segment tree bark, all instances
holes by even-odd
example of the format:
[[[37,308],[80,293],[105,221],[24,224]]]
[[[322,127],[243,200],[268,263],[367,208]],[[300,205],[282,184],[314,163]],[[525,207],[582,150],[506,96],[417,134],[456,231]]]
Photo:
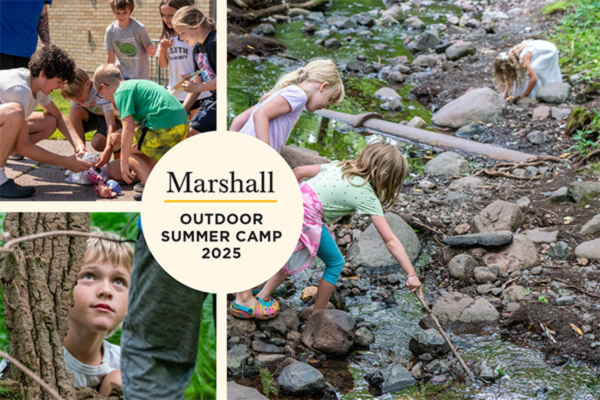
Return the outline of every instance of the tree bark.
[[[73,305],[72,290],[75,285],[87,245],[85,237],[52,236],[20,243],[13,253],[5,253],[2,259],[2,273],[0,278],[3,286],[4,314],[9,334],[9,346],[8,353],[23,363],[57,391],[65,400],[75,400],[75,392],[72,374],[66,370],[63,355],[63,340],[67,332],[69,312]],[[89,213],[8,213],[5,219],[4,230],[15,237],[56,230],[73,230],[89,232]],[[24,400],[53,400],[51,396],[22,372],[11,365],[5,377],[19,382],[24,390]]]

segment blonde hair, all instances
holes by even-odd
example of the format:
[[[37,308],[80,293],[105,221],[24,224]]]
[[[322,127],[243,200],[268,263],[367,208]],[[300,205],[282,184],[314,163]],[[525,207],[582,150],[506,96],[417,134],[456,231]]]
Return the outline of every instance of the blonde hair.
[[[522,66],[520,60],[520,54],[529,41],[528,39],[510,49],[507,53],[503,53],[496,57],[494,61],[494,76],[493,80],[496,87],[500,92],[508,91],[511,92],[515,86],[519,88],[523,86],[525,82],[525,70]]]
[[[173,16],[172,23],[175,29],[176,26],[183,27],[189,29],[196,29],[201,27],[212,31],[216,31],[216,24],[214,20],[206,16],[198,9],[192,6],[181,7]]]
[[[71,82],[64,85],[63,89],[61,89],[61,94],[64,99],[67,99],[79,96],[82,94],[85,88],[85,84],[90,80],[86,72],[79,68],[75,69],[75,79]]]
[[[124,80],[118,68],[114,64],[108,63],[110,64],[104,64],[98,67],[95,72],[93,78],[94,87],[99,91],[102,84],[115,85]]]
[[[402,154],[395,146],[382,142],[375,142],[366,146],[361,152],[355,160],[344,160],[339,163],[342,173],[342,178],[350,181],[352,177],[357,176],[363,178],[365,182],[369,182],[373,189],[382,206],[387,207],[393,205],[399,195],[404,181],[408,173],[408,163]]]
[[[87,247],[83,261],[83,265],[99,263],[107,263],[113,266],[124,266],[130,274],[131,272],[134,252],[132,246],[128,243],[124,241],[125,239],[115,234],[107,232],[103,232],[97,231],[96,234],[103,237],[101,238],[94,237],[87,240]]]
[[[294,71],[286,74],[280,77],[275,87],[263,96],[259,101],[263,101],[276,92],[292,84],[298,84],[305,81],[310,81],[320,83],[329,83],[329,90],[331,93],[333,105],[338,105],[343,101],[345,94],[345,90],[338,68],[332,60],[328,59],[320,59],[308,63],[305,67],[301,67]]]

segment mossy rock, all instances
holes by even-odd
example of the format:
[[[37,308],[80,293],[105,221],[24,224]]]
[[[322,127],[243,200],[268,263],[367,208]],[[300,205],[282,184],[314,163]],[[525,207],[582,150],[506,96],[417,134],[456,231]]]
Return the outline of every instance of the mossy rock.
[[[566,128],[566,133],[571,136],[579,130],[590,129],[590,124],[593,120],[597,111],[591,110],[584,107],[579,108],[575,108],[570,115],[567,120]]]
[[[566,12],[568,7],[568,3],[565,1],[558,1],[558,2],[545,6],[541,9],[544,15],[550,15],[556,13],[562,13]]]

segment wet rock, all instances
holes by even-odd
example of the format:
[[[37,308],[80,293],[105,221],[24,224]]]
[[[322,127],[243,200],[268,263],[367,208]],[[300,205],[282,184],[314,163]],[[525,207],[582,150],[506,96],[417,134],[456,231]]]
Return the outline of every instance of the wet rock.
[[[410,43],[410,47],[415,50],[423,52],[434,48],[441,43],[441,41],[436,33],[432,31],[425,31],[420,35],[412,42]]]
[[[589,259],[594,259],[596,260],[600,259],[600,239],[596,239],[594,240],[585,242],[580,244],[575,250],[575,254],[579,257],[583,257]]]
[[[333,17],[326,20],[327,24],[335,26],[337,29],[341,30],[350,29],[354,29],[358,26],[356,22],[349,18],[343,17]]]
[[[448,25],[447,29],[447,33],[450,35],[459,35],[464,34],[468,32],[467,29],[454,25]]]
[[[518,285],[514,285],[505,289],[502,294],[503,299],[512,301],[513,302],[518,302],[524,300],[525,296],[526,289],[523,287]]]
[[[392,71],[387,75],[386,79],[388,83],[392,85],[396,85],[404,82],[405,81],[405,77],[401,72],[397,71]]]
[[[447,49],[453,45],[453,43],[451,42],[443,42],[443,43],[435,47],[435,49],[434,49],[437,54],[444,54]]]
[[[477,246],[488,247],[501,246],[512,243],[513,235],[511,231],[495,231],[493,232],[479,233],[448,237],[444,239],[444,243],[450,246],[464,247]]]
[[[274,26],[271,24],[260,24],[259,26],[253,29],[251,33],[254,35],[267,36],[274,36],[276,32]]]
[[[370,330],[365,327],[361,327],[355,331],[355,342],[354,342],[357,347],[362,348],[368,349],[373,342],[374,344],[375,338],[373,334],[372,334]]]
[[[318,288],[314,286],[311,286],[304,289],[301,294],[301,298],[303,302],[307,302],[309,301],[317,294]]]
[[[511,272],[515,271],[517,268],[522,270],[534,266],[538,261],[537,249],[535,245],[526,235],[514,235],[512,243],[501,250],[497,252],[487,254],[482,258],[486,266],[491,267],[498,266],[500,270],[500,273]]]
[[[364,66],[364,64],[360,62],[350,62],[346,64],[346,68],[348,71],[359,72],[363,70]]]
[[[392,17],[392,16],[391,16],[388,15],[384,16],[379,19],[379,23],[383,26],[390,26],[399,25],[399,21]]]
[[[481,297],[473,299],[467,295],[457,292],[447,292],[437,299],[433,306],[432,310],[443,326],[448,328],[459,327],[465,328],[486,325],[494,323],[498,320],[499,314],[493,306],[488,301]]]
[[[437,66],[440,61],[437,57],[428,55],[420,55],[416,58],[415,58],[412,64],[418,66],[427,68]]]
[[[417,116],[415,116],[408,122],[407,126],[419,129],[426,129],[428,126],[428,124],[421,118]]]
[[[337,49],[341,47],[341,43],[336,39],[334,38],[330,38],[324,42],[325,47],[329,48],[330,49]]]
[[[250,387],[240,385],[233,381],[227,382],[227,400],[268,400],[268,398],[255,389]]]
[[[391,255],[373,224],[371,224],[361,235],[349,249],[348,254],[348,261],[356,265],[362,266],[374,273],[378,267],[383,267],[396,266],[397,262]],[[421,249],[420,242],[414,231],[400,216],[387,212],[385,218],[395,235],[400,241],[405,249],[412,263],[415,262]]]
[[[283,354],[287,351],[282,347],[277,346],[273,344],[268,344],[263,342],[259,340],[254,340],[251,345],[253,350],[258,353],[279,354]]]
[[[411,370],[411,374],[416,380],[420,380],[422,376],[422,363],[418,362]]]
[[[533,110],[533,115],[532,115],[534,119],[539,120],[549,118],[551,114],[551,110],[550,107],[542,105],[537,107]]]
[[[583,226],[579,233],[583,235],[587,235],[598,236],[600,235],[600,214],[599,214],[595,216]]]
[[[454,44],[446,49],[445,53],[448,59],[452,61],[455,61],[466,56],[475,54],[477,50],[473,44],[469,42],[461,42]]]
[[[325,309],[318,312],[310,317],[307,322],[305,330],[302,336],[302,342],[307,346],[328,354],[340,355],[341,356],[348,353],[354,342],[354,334],[355,320],[345,312],[340,310],[329,310]]]
[[[246,346],[242,344],[238,344],[229,349],[227,353],[227,367],[237,369],[241,368],[242,363],[248,358],[251,354]]]
[[[308,395],[312,393],[319,393],[325,390],[325,379],[321,372],[309,365],[299,362],[289,365],[281,371],[278,380],[279,387],[285,392],[297,396]]]
[[[562,82],[560,83],[553,83],[547,84],[541,87],[536,94],[536,99],[542,102],[548,103],[561,104],[565,102],[569,96],[571,92],[571,86],[567,83]]]
[[[396,91],[392,89],[387,87],[384,87],[379,89],[375,92],[374,97],[378,99],[384,100],[401,99],[401,97]]]
[[[490,282],[494,282],[497,278],[497,274],[493,273],[489,268],[485,267],[476,267],[473,272],[473,275],[477,283],[482,284]]]
[[[382,394],[399,391],[417,383],[409,371],[405,367],[400,364],[390,364],[376,370],[374,373],[365,376],[365,379],[372,385],[380,389]]]
[[[418,332],[409,340],[409,350],[416,356],[427,353],[432,355],[434,357],[440,357],[451,351],[450,347],[446,342],[441,334],[435,329],[430,329]]]
[[[356,22],[360,25],[370,27],[374,26],[375,22],[375,21],[371,16],[363,14],[359,14],[356,18]]]
[[[494,367],[488,365],[487,361],[483,360],[476,363],[473,367],[473,371],[476,376],[488,382],[493,381],[499,377]]]
[[[550,249],[548,250],[546,254],[552,258],[555,259],[559,259],[563,260],[567,258],[569,254],[569,247],[567,243],[562,241],[560,241],[556,243],[551,245]]]
[[[470,91],[458,98],[450,102],[437,112],[432,119],[433,124],[444,127],[459,128],[473,122],[493,123],[497,120],[506,104],[502,96],[493,90],[488,88],[478,88]]]
[[[409,28],[417,29],[421,29],[425,28],[425,24],[422,20],[415,16],[411,16],[404,21],[403,26]]]
[[[463,176],[469,172],[469,164],[465,158],[454,152],[446,151],[428,162],[425,166],[425,173],[432,175],[446,175],[455,177],[459,177]]]
[[[516,201],[518,202],[514,203],[521,208],[526,208],[530,206],[531,202],[531,200],[527,197],[523,197]]]
[[[552,107],[551,110],[552,118],[556,120],[561,121],[567,118],[568,118],[571,113],[571,109],[563,109],[555,107]]]
[[[500,200],[496,200],[474,217],[472,226],[474,232],[479,233],[497,231],[514,231],[526,220],[520,208],[516,204]]]
[[[553,243],[557,241],[558,237],[559,231],[555,230],[554,231],[550,231],[540,228],[535,228],[537,229],[529,230],[525,231],[525,234],[535,243]]]
[[[550,193],[548,201],[553,203],[566,201],[568,197],[568,188],[564,187],[562,187]]]
[[[286,355],[282,354],[259,354],[254,358],[255,364],[256,364],[262,367],[266,367],[278,364],[282,361],[287,358]]]
[[[462,279],[467,278],[472,276],[474,270],[478,265],[477,261],[471,256],[466,254],[460,254],[452,258],[452,259],[449,263],[448,268],[450,276],[455,279]]]
[[[315,23],[324,25],[326,23],[325,16],[323,12],[310,12],[306,17],[307,20]]]
[[[312,23],[308,22],[305,22],[302,27],[301,30],[303,32],[310,34],[314,34],[316,31],[316,25]]]
[[[486,126],[477,122],[473,122],[466,125],[457,130],[455,134],[457,137],[469,139],[476,135],[481,135],[487,131]]]
[[[530,143],[535,144],[543,144],[551,141],[552,139],[553,138],[544,132],[538,131],[532,131],[527,135],[527,139]]]
[[[228,327],[227,331],[230,335],[235,336],[243,336],[252,332],[256,330],[257,328],[256,324],[254,320],[250,320],[238,319],[228,315],[227,320],[228,318]]]
[[[314,308],[314,304],[302,310],[300,314],[300,319],[303,321],[307,321],[313,313]],[[326,305],[326,309],[334,310],[336,309],[334,305],[330,302]]]
[[[374,36],[373,32],[369,30],[362,30],[357,33],[358,38],[359,37],[365,39],[372,39]]]
[[[389,58],[385,61],[388,61],[392,66],[396,66],[402,64],[406,64],[410,63],[410,62],[407,56],[398,56],[393,58]]]
[[[600,182],[581,182],[577,181],[570,184],[569,191],[569,195],[574,201],[578,203],[582,201],[587,201],[597,197],[600,193]]]
[[[400,99],[394,99],[386,102],[380,106],[384,109],[390,111],[400,111],[403,109],[403,105]]]
[[[449,362],[445,360],[433,360],[433,361],[424,367],[426,371],[436,375],[442,374],[448,372],[449,368]]]
[[[397,21],[402,21],[404,18],[404,14],[401,7],[398,5],[393,5],[392,7],[388,9],[383,11],[381,15],[382,18],[391,17]]]
[[[461,178],[454,181],[449,187],[451,189],[459,189],[470,188],[480,186],[482,186],[484,183],[482,179],[478,177],[474,176],[466,176],[468,177]]]
[[[556,299],[556,305],[559,306],[571,306],[574,304],[574,300],[572,296],[564,296]]]

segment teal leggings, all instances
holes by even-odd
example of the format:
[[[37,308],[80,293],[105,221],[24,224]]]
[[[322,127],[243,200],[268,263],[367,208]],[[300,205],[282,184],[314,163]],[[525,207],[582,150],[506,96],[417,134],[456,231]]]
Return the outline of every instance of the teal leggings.
[[[325,263],[325,269],[323,273],[323,279],[328,282],[334,285],[337,283],[345,264],[345,260],[333,238],[326,227],[322,225],[322,230],[320,244],[316,255]]]

